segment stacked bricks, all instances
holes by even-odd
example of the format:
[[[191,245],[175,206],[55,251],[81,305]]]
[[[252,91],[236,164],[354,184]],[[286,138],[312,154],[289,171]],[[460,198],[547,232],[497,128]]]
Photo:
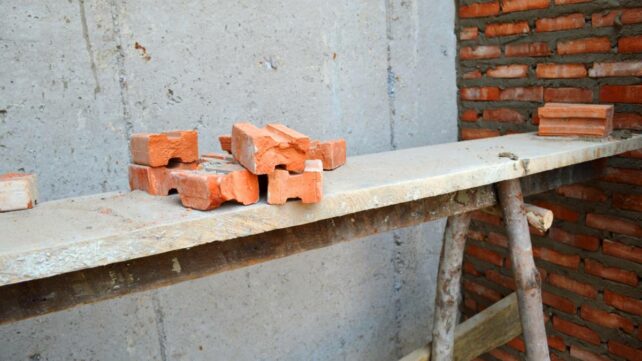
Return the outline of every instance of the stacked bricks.
[[[458,69],[460,138],[464,140],[537,130],[539,119],[537,109],[546,102],[614,104],[613,128],[642,131],[642,2],[635,0],[608,1],[590,0],[459,0],[457,30],[459,37],[459,58]],[[543,299],[550,353],[553,360],[642,360],[642,289],[639,282],[642,271],[642,148],[606,160],[607,172],[602,178],[591,182],[564,186],[553,191],[527,198],[527,202],[552,210],[556,216],[553,227],[545,234],[531,229],[535,257],[543,282]],[[463,279],[464,292],[463,311],[468,318],[515,289],[502,219],[477,211],[468,236]],[[516,360],[524,358],[524,345],[521,337],[479,358],[486,360]]]
[[[591,104],[578,104],[548,103],[538,109],[539,125],[538,135],[543,136],[578,136],[605,137],[609,135],[613,128],[612,120],[613,116],[613,105]]]

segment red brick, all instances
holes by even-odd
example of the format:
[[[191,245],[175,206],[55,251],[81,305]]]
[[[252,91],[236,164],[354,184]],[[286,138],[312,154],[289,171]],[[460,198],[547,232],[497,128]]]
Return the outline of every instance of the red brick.
[[[592,27],[602,27],[613,26],[617,17],[621,15],[621,10],[609,10],[593,13],[591,19]]]
[[[592,118],[603,119],[612,117],[613,113],[613,105],[587,104],[564,104],[548,103],[538,109],[538,113],[541,118]]]
[[[617,208],[628,210],[636,211],[638,212],[642,212],[642,194],[633,194],[613,193],[613,205]]]
[[[584,15],[580,13],[573,14],[552,18],[548,18],[538,19],[536,22],[536,32],[545,32],[566,30],[573,29],[578,29],[584,27],[585,21]]]
[[[569,314],[575,314],[576,310],[576,307],[573,301],[546,291],[542,291],[542,298],[543,304],[547,305]]]
[[[600,345],[601,342],[600,337],[596,332],[586,327],[578,325],[570,321],[565,320],[555,316],[553,318],[553,328],[558,331],[566,334],[575,338],[577,338],[596,345]]]
[[[642,186],[642,169],[618,168],[611,167],[607,169],[606,174],[601,179],[611,182],[618,183],[629,184],[633,185]]]
[[[566,345],[562,337],[556,336],[548,336],[547,338],[547,342],[549,346],[549,348],[551,348],[555,349],[559,351],[566,351]]]
[[[516,337],[508,342],[506,345],[516,350],[521,352],[525,352],[525,344],[522,338],[520,337]]]
[[[619,38],[618,43],[618,51],[621,53],[637,53],[642,52],[642,35],[638,35],[636,36],[627,36]]]
[[[642,237],[642,226],[634,222],[610,216],[603,215],[592,213],[586,215],[586,222],[587,226],[612,232],[638,237]]]
[[[495,349],[490,351],[489,350],[489,354],[495,358],[501,361],[519,361],[519,359],[511,354],[498,348]]]
[[[498,1],[489,1],[491,2],[480,3],[476,3],[468,5],[461,5],[459,8],[459,14],[460,18],[469,18],[484,17],[493,16],[499,14],[500,8]]]
[[[469,140],[485,138],[500,136],[500,132],[496,130],[480,128],[481,129],[473,128],[461,128],[460,133],[461,131],[461,140]]]
[[[587,38],[570,40],[558,41],[557,46],[557,51],[559,55],[565,55],[591,53],[607,53],[611,51],[611,43],[608,37],[593,37]]]
[[[579,184],[574,184],[568,185],[561,186],[556,189],[556,193],[567,197],[589,201],[598,202],[603,202],[607,200],[607,195],[600,189],[595,187]]]
[[[0,212],[17,211],[22,210],[31,209],[38,203],[38,198],[37,175],[21,172],[12,172],[8,173],[0,174]]]
[[[612,340],[608,341],[608,348],[609,352],[613,354],[624,358],[630,361],[637,361],[642,360],[642,348],[637,348]]]
[[[565,289],[569,291],[573,292],[582,296],[594,299],[597,297],[597,289],[590,285],[555,273],[551,273],[548,278],[548,282],[552,285],[559,288]]]
[[[587,103],[592,102],[593,98],[593,91],[590,89],[567,87],[563,88],[546,88],[544,92],[544,100],[547,102],[580,103]]]
[[[467,233],[467,237],[470,239],[476,240],[482,242],[486,239],[485,235],[483,232],[469,229]]]
[[[580,315],[585,320],[597,324],[604,327],[615,329],[619,328],[629,333],[633,333],[634,329],[634,325],[631,320],[614,313],[610,313],[599,309],[594,308],[588,305],[582,305]]]
[[[465,27],[461,29],[460,34],[460,40],[473,40],[478,38],[479,33],[479,29],[476,27]]]
[[[475,109],[468,109],[463,111],[460,115],[460,119],[463,121],[470,122],[475,122],[479,118],[479,114],[477,110]]]
[[[633,103],[642,104],[642,85],[605,85],[600,88],[600,102],[617,103]]]
[[[489,232],[487,237],[486,240],[488,243],[496,245],[501,247],[508,248],[508,241],[507,237],[498,233],[494,232]]]
[[[140,133],[132,135],[130,142],[130,148],[133,163],[152,167],[167,166],[171,160],[177,160],[183,163],[188,163],[198,161],[198,133],[195,131],[172,131],[161,133]]]
[[[513,64],[511,65],[503,65],[488,69],[486,72],[486,76],[493,78],[524,78],[528,76],[528,65]]]
[[[474,282],[467,280],[463,280],[463,288],[468,291],[472,293],[495,302],[500,300],[503,296],[498,292],[496,291]]]
[[[609,62],[599,63],[594,63],[593,66],[589,71],[589,77],[628,77],[633,76],[638,77],[642,76],[642,61],[636,61]]]
[[[317,203],[321,201],[323,197],[323,164],[321,160],[306,160],[305,165],[304,172],[299,174],[290,174],[288,170],[277,169],[268,174],[268,189],[267,200],[268,204],[285,204],[287,199],[296,198],[300,199],[302,203]]]
[[[521,22],[507,23],[492,23],[487,25],[484,31],[486,37],[495,37],[522,34],[528,33],[530,30],[530,28],[527,21],[519,21]]]
[[[500,96],[500,89],[497,87],[475,87],[471,88],[460,88],[460,96],[462,100],[477,101],[494,101],[499,100]]]
[[[587,72],[586,67],[582,64],[559,64],[545,63],[537,64],[536,71],[536,76],[539,78],[549,79],[564,78],[582,78],[587,76]]]
[[[489,280],[503,287],[511,290],[515,290],[515,282],[513,278],[504,275],[493,269],[488,269],[490,270],[485,271],[485,277]]]
[[[468,245],[466,248],[466,254],[480,260],[485,261],[490,263],[501,267],[503,264],[503,256],[493,251],[487,249],[472,245]]]
[[[506,45],[505,50],[505,55],[508,57],[529,57],[548,56],[551,54],[551,50],[547,43],[543,42],[535,42],[533,43],[526,43],[510,44]]]
[[[482,77],[482,74],[480,70],[476,69],[476,70],[469,71],[462,74],[462,78],[466,80],[473,79],[478,79]]]
[[[642,114],[629,112],[623,113],[615,113],[613,120],[613,125],[615,129],[623,129],[642,130]]]
[[[477,221],[486,223],[498,226],[502,225],[502,221],[501,217],[479,211],[475,211],[470,213],[472,219]]]
[[[128,169],[130,189],[144,191],[152,195],[167,196],[172,189],[176,190],[177,186],[172,174],[176,170],[194,170],[198,168],[198,162],[191,163],[178,163],[171,168],[167,167],[151,167],[143,165],[130,164]]]
[[[464,301],[464,307],[469,309],[473,311],[477,311],[477,305],[476,301],[471,298],[466,298]]]
[[[346,141],[343,139],[335,139],[337,140],[319,141],[311,141],[308,156],[308,160],[315,160],[317,159],[322,161],[323,170],[333,170],[345,164],[346,162]]]
[[[549,231],[549,237],[554,240],[558,242],[566,244],[571,246],[590,251],[596,251],[599,247],[599,239],[596,237],[580,234],[573,234],[562,230],[558,228],[551,228]]]
[[[638,278],[636,272],[629,271],[614,267],[610,267],[606,266],[599,262],[591,259],[585,259],[584,264],[585,264],[584,269],[585,273],[613,281],[622,283],[633,286],[637,286],[638,282]]]
[[[610,358],[603,356],[598,355],[581,348],[576,345],[571,345],[570,350],[570,357],[583,361],[610,361]]]
[[[622,157],[637,159],[642,159],[642,149],[638,149],[638,150],[631,151],[620,154],[619,156]]]
[[[565,5],[570,4],[585,3],[593,1],[591,0],[555,0],[555,4],[558,5]]]
[[[567,207],[552,202],[541,200],[535,200],[533,203],[538,206],[551,210],[554,214],[555,219],[562,220],[570,222],[576,222],[579,220],[580,214],[577,212]]]
[[[481,45],[483,46],[469,47],[462,47],[459,54],[461,59],[465,60],[476,59],[487,59],[496,58],[501,55],[501,50],[499,46],[489,45]]]
[[[612,306],[623,311],[637,315],[642,317],[642,300],[618,294],[607,289],[605,289],[603,297],[604,301],[607,305]]]
[[[535,86],[533,87],[519,87],[509,88],[501,90],[499,97],[500,100],[529,101],[536,102],[542,102],[544,97],[543,95],[544,91],[544,88],[540,86]]]
[[[472,263],[465,261],[463,263],[463,272],[471,275],[477,277],[475,276],[480,276],[481,274],[475,267]]]
[[[220,146],[222,150],[230,154],[231,154],[231,135],[222,135],[218,137]]]
[[[622,24],[628,25],[642,23],[642,8],[630,8],[626,9],[622,10],[621,18]]]
[[[572,255],[559,252],[548,248],[542,247],[533,247],[533,253],[534,257],[552,263],[565,267],[576,269],[579,267],[580,259],[579,255]]]
[[[642,263],[642,248],[628,245],[606,239],[605,238],[602,248],[602,252],[606,255],[617,257],[639,263]]]
[[[549,8],[550,0],[502,0],[502,11],[505,13],[530,10],[537,9],[544,9]]]
[[[483,115],[483,119],[486,121],[494,121],[516,123],[524,123],[526,119],[524,115],[517,111],[512,109],[506,108],[500,108],[496,109],[490,109],[484,110]]]
[[[281,124],[269,124],[263,128],[258,128],[249,123],[237,123],[233,125],[232,136],[232,154],[238,162],[254,174],[267,174],[273,172],[277,166],[285,166],[286,170],[299,172],[303,171],[310,146],[310,139],[306,136]]]

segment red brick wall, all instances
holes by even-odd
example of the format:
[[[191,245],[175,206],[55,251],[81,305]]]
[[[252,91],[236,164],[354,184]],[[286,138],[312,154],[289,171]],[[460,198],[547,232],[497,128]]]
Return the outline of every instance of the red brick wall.
[[[458,79],[461,139],[470,139],[537,130],[536,109],[546,101],[614,103],[616,108],[615,127],[642,131],[642,0],[459,0],[459,16],[456,28],[459,39]],[[532,234],[536,262],[542,274],[544,303],[552,359],[609,360],[642,360],[642,287],[639,281],[642,274],[642,149],[609,159],[609,175],[593,182],[562,187],[554,191],[532,197],[526,201],[554,210],[556,221],[547,234]],[[514,287],[506,245],[507,240],[500,219],[477,212],[471,227],[464,267],[464,313],[471,316],[511,292]],[[521,339],[517,339],[481,358],[487,360],[513,360],[522,358],[524,347]]]

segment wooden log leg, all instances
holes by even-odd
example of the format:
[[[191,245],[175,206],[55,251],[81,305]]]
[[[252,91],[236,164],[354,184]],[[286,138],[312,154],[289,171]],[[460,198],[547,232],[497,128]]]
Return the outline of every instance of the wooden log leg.
[[[498,182],[498,192],[500,204],[502,208],[509,240],[509,245],[513,271],[516,282],[519,309],[526,349],[527,360],[534,361],[550,360],[544,322],[541,292],[541,280],[533,258],[532,247],[519,179]]]
[[[468,213],[449,217],[447,223],[438,273],[432,337],[432,361],[453,361],[454,338],[455,328],[457,323],[458,305],[461,297],[460,282],[466,235],[470,221],[470,217]]]

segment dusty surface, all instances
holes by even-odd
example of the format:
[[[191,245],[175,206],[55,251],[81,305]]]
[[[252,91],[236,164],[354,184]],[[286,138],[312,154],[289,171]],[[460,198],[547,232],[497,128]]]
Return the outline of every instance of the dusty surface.
[[[248,207],[228,205],[211,212],[191,211],[180,206],[176,197],[155,197],[139,192],[124,194],[106,194],[45,203],[32,210],[0,215],[0,229],[9,230],[0,236],[0,284],[7,284],[159,253],[215,241],[221,241],[312,222],[356,212],[479,186],[608,156],[642,147],[642,135],[635,135],[625,140],[610,139],[596,140],[545,138],[530,133],[495,138],[438,145],[352,157],[345,166],[326,174],[324,200],[319,204],[305,205],[294,201],[282,206],[269,206],[263,201]],[[516,155],[519,160],[497,157],[498,153],[508,151]]]

